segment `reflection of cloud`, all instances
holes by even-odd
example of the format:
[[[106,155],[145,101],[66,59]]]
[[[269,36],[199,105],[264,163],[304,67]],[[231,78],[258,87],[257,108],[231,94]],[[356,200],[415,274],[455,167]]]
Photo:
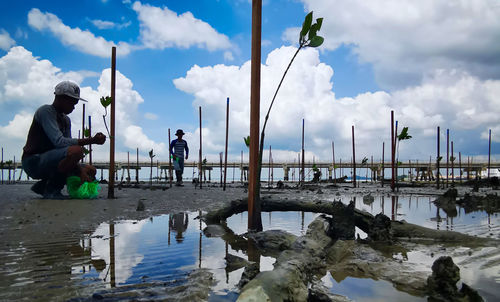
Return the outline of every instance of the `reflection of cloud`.
[[[114,226],[115,238],[114,236],[115,252],[115,278],[116,284],[124,283],[133,274],[132,269],[143,260],[144,255],[138,253],[140,237],[140,232],[145,224],[147,224],[147,219],[136,223],[127,222],[116,224]],[[106,281],[110,280],[110,255],[110,226],[108,223],[102,223],[92,235],[92,259],[105,259],[107,266],[98,276],[103,280],[106,276]]]

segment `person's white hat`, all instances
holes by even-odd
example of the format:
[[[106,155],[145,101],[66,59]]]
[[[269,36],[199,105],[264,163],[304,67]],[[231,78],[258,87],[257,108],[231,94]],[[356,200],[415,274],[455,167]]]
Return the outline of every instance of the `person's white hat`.
[[[88,101],[80,97],[80,89],[78,85],[72,82],[68,81],[63,81],[56,85],[55,88],[54,94],[57,95],[66,95],[76,99],[81,100],[85,102],[87,102]]]

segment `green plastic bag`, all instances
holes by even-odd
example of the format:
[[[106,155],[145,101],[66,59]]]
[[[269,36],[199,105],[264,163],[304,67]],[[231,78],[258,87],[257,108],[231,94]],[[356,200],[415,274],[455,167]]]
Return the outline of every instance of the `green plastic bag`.
[[[92,182],[85,182],[81,185],[81,179],[77,176],[71,176],[67,178],[67,190],[71,198],[76,199],[92,199],[97,198],[99,193],[100,187],[98,181],[96,180]]]

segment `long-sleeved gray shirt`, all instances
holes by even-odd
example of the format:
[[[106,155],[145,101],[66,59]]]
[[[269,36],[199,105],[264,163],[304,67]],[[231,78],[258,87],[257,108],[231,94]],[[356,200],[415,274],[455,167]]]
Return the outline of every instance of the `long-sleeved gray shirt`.
[[[23,158],[35,154],[39,154],[53,149],[65,147],[78,144],[78,140],[71,137],[71,122],[68,116],[62,113],[57,112],[53,105],[42,105],[35,113],[28,135],[26,144],[23,150]]]

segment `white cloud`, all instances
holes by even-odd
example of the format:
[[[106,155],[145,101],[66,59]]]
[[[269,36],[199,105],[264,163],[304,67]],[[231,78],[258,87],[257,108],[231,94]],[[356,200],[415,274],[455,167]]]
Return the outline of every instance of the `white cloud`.
[[[0,29],[0,49],[7,51],[8,50],[14,45],[15,45],[16,41],[11,38],[9,33],[3,29]]]
[[[219,33],[207,23],[199,19],[196,19],[190,11],[179,15],[165,7],[161,8],[135,1],[132,7],[137,12],[140,23],[140,38],[146,47],[156,49],[162,49],[170,47],[188,48],[194,46],[205,48],[210,51],[231,48],[231,44],[227,36]]]
[[[391,92],[380,91],[360,94],[352,98],[336,98],[332,86],[333,68],[320,62],[318,50],[307,49],[300,52],[285,79],[271,113],[266,132],[266,150],[271,143],[275,161],[283,160],[292,161],[296,158],[293,154],[300,150],[301,122],[305,118],[306,146],[309,161],[314,155],[317,160],[331,160],[331,140],[335,141],[337,155],[347,161],[351,155],[351,126],[355,125],[357,157],[374,155],[375,160],[381,157],[382,142],[386,141],[386,157],[389,153],[390,129],[390,111],[394,110],[400,127],[408,126],[413,138],[401,144],[400,149],[401,158],[425,159],[435,155],[435,141],[436,127],[451,129],[457,151],[469,148],[481,142],[480,134],[486,129],[496,127],[500,110],[500,80],[483,80],[466,72],[454,70],[441,70],[429,73],[424,78],[422,84]],[[247,152],[242,139],[249,131],[249,121],[250,61],[240,66],[217,65],[205,67],[193,66],[184,77],[174,80],[175,87],[194,96],[193,107],[203,106],[204,152],[215,154],[223,150],[224,142],[226,97],[230,96],[230,152],[237,155],[241,149]],[[262,66],[261,97],[261,127],[270,101],[285,69],[296,48],[292,47],[282,47],[270,53]],[[198,149],[195,135],[189,140],[194,150]]]
[[[227,61],[233,61],[234,59],[232,52],[228,51],[225,51],[224,54],[224,60]]]
[[[42,13],[38,8],[32,8],[28,14],[28,22],[31,27],[39,31],[48,30],[58,38],[64,44],[72,47],[79,51],[84,53],[101,57],[110,57],[111,53],[111,47],[116,46],[118,55],[126,55],[130,53],[132,49],[132,46],[125,42],[119,42],[117,46],[114,42],[105,40],[103,37],[96,37],[94,34],[87,30],[82,30],[79,28],[72,28],[64,24],[56,15],[49,13]]]
[[[500,78],[500,62],[497,58],[500,50],[500,7],[497,0],[477,1],[473,0],[459,1],[445,1],[423,0],[419,1],[405,0],[392,1],[380,0],[369,1],[359,0],[302,0],[306,11],[314,11],[314,17],[324,17],[323,25],[319,34],[326,37],[322,49],[334,50],[342,45],[350,46],[361,62],[367,62],[373,64],[378,83],[383,87],[392,89],[419,84],[424,74],[433,69],[461,69],[482,79],[493,78]],[[288,29],[283,36],[293,43],[297,43],[297,29]]]
[[[96,19],[94,20],[90,20],[91,23],[95,26],[100,29],[110,29],[114,28],[119,29],[125,28],[131,25],[131,21],[126,22],[122,23],[116,23],[111,21],[107,21]]]
[[[52,103],[54,97],[53,93],[54,85],[63,80],[72,80],[80,85],[86,76],[95,76],[95,72],[81,71],[75,71],[63,72],[49,61],[33,57],[31,53],[22,47],[18,46],[12,48],[6,55],[0,58],[0,112],[2,112],[0,123],[0,146],[6,146],[6,157],[20,156],[32,119],[32,115],[40,105]],[[140,126],[135,122],[139,119],[138,108],[144,101],[140,94],[134,89],[131,81],[117,70],[116,75],[116,107],[116,122],[117,152],[133,149],[140,147],[142,152],[154,148],[156,153],[160,155],[169,154],[166,146],[162,143],[157,143],[149,139]],[[110,82],[111,72],[109,68],[101,71],[97,89],[87,86],[81,86],[81,96],[89,101],[86,105],[86,115],[93,116],[92,127],[93,133],[106,131],[102,117],[105,112],[99,102],[99,98],[110,94]],[[73,137],[77,137],[82,124],[82,107],[79,103],[71,115]],[[94,146],[94,159],[99,160],[106,160],[107,150],[105,146]],[[107,121],[110,122],[108,113]]]
[[[147,112],[149,113],[145,113],[144,116],[146,119],[151,120],[156,120],[158,119],[158,115],[153,113]]]

